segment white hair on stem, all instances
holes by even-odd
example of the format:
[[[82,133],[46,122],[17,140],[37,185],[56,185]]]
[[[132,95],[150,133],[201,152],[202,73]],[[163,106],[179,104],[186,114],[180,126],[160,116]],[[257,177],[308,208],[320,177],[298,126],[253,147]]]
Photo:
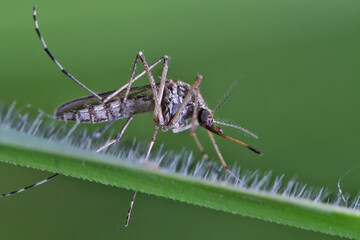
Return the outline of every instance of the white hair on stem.
[[[360,195],[352,197],[347,193],[341,192],[340,181],[347,173],[339,179],[339,191],[330,193],[326,188],[320,187],[312,187],[306,184],[298,182],[293,179],[285,180],[284,175],[277,176],[273,176],[271,171],[263,172],[258,170],[254,171],[247,170],[242,168],[229,166],[236,175],[236,180],[222,171],[222,166],[217,162],[213,161],[213,168],[220,171],[213,171],[204,160],[197,161],[191,152],[184,150],[180,153],[169,150],[164,150],[162,146],[150,156],[149,161],[163,171],[205,181],[216,182],[251,192],[274,195],[284,198],[296,201],[311,201],[317,204],[323,204],[346,208],[360,213]],[[86,129],[82,129],[75,124],[67,125],[63,122],[56,121],[48,118],[42,111],[38,111],[35,117],[30,114],[15,111],[15,101],[12,105],[8,106],[0,102],[0,129],[6,131],[7,129],[12,130],[36,137],[47,141],[56,142],[62,145],[70,145],[79,149],[94,152],[102,145],[104,141],[108,141],[112,137],[97,139],[91,139],[92,133]],[[143,160],[146,154],[147,144],[143,144],[139,143],[134,140],[131,144],[112,145],[101,154],[111,157],[116,157],[116,164],[119,161],[130,162],[143,166]],[[238,129],[243,129],[235,125],[225,123],[224,126],[234,127]]]

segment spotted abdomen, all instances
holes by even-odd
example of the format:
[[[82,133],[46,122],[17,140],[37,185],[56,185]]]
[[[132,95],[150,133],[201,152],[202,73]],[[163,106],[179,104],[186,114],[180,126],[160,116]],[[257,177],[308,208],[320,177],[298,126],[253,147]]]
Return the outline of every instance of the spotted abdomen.
[[[118,94],[108,102],[104,104],[100,100],[93,96],[79,98],[58,107],[55,112],[55,118],[65,121],[76,121],[82,123],[97,123],[115,120],[146,112],[152,112],[155,106],[152,93],[150,86],[139,87],[131,88],[126,102],[122,105],[120,111],[120,105],[123,101],[125,91],[123,91]],[[100,97],[104,98],[114,92],[110,92],[102,93],[99,94]]]

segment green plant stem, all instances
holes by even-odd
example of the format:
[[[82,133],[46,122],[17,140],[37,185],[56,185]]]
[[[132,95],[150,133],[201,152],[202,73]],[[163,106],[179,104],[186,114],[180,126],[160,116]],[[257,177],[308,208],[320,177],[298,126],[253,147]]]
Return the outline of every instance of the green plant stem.
[[[131,164],[110,156],[87,151],[71,146],[61,144],[0,127],[0,161],[62,174],[74,177],[151,194],[209,208],[256,218],[309,230],[351,238],[360,238],[360,216],[359,212],[342,207],[338,207],[308,200],[304,200],[287,197],[283,197],[279,194],[272,194],[267,192],[242,189],[216,182],[210,182],[159,169],[150,168],[139,164]]]

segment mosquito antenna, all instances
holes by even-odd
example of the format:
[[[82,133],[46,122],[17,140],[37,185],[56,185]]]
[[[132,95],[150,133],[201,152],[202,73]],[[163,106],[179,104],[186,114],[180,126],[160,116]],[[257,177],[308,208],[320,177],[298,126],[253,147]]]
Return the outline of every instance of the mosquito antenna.
[[[217,124],[225,126],[234,128],[240,130],[245,133],[255,138],[256,139],[258,139],[258,136],[255,134],[244,128],[243,127],[232,124],[227,123],[215,120],[213,122]]]
[[[223,97],[218,103],[213,112],[213,114],[221,108],[227,101],[231,96],[239,84],[241,82],[238,80],[234,82],[232,86],[231,86]]]
[[[56,177],[60,175],[61,174],[57,173],[41,181],[36,183],[23,188],[18,190],[3,194],[1,194],[1,197],[5,197],[9,196],[26,191],[27,190],[38,186],[51,180]]]

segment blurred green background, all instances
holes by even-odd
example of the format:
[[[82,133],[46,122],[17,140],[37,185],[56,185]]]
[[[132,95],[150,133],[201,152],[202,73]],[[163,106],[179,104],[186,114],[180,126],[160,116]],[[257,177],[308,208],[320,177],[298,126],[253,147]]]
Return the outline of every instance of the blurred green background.
[[[236,162],[243,167],[253,170],[273,170],[274,174],[285,173],[288,178],[298,175],[298,180],[316,186],[324,186],[336,192],[337,181],[345,172],[359,164],[358,149],[360,130],[359,122],[360,52],[360,1],[285,0],[225,1],[115,1],[35,1],[1,1],[0,42],[0,100],[10,103],[16,99],[19,107],[29,103],[51,114],[58,105],[87,93],[62,74],[45,53],[35,33],[32,17],[32,5],[37,4],[39,25],[49,48],[65,68],[93,90],[98,92],[116,89],[127,81],[137,52],[143,50],[148,61],[152,62],[165,54],[171,57],[168,77],[175,80],[179,79],[191,83],[199,72],[204,76],[202,94],[210,107],[214,107],[234,81],[241,79],[240,85],[229,101],[217,113],[216,118],[230,119],[259,135],[258,141],[226,129],[230,135],[243,140],[264,152],[263,156],[259,157],[233,143],[217,138],[224,157],[230,163]],[[143,194],[138,195],[129,228],[123,226],[132,192],[68,177],[61,178],[29,192],[0,200],[0,231],[2,239],[216,239],[336,239],[335,237],[203,208]],[[8,192],[47,177],[49,173],[9,165],[0,164],[0,192]],[[199,154],[189,132],[175,134],[168,132],[159,134],[155,148],[165,142],[165,149],[180,150],[184,147]],[[136,117],[124,136],[125,144],[134,138],[149,141],[153,132],[151,114]],[[355,196],[360,188],[358,168],[343,179],[343,190]],[[216,155],[204,131],[198,129],[201,140],[215,161]],[[124,121],[120,121],[112,128],[119,129]],[[136,85],[149,84],[145,78]],[[153,73],[159,75],[161,71],[157,70]]]

